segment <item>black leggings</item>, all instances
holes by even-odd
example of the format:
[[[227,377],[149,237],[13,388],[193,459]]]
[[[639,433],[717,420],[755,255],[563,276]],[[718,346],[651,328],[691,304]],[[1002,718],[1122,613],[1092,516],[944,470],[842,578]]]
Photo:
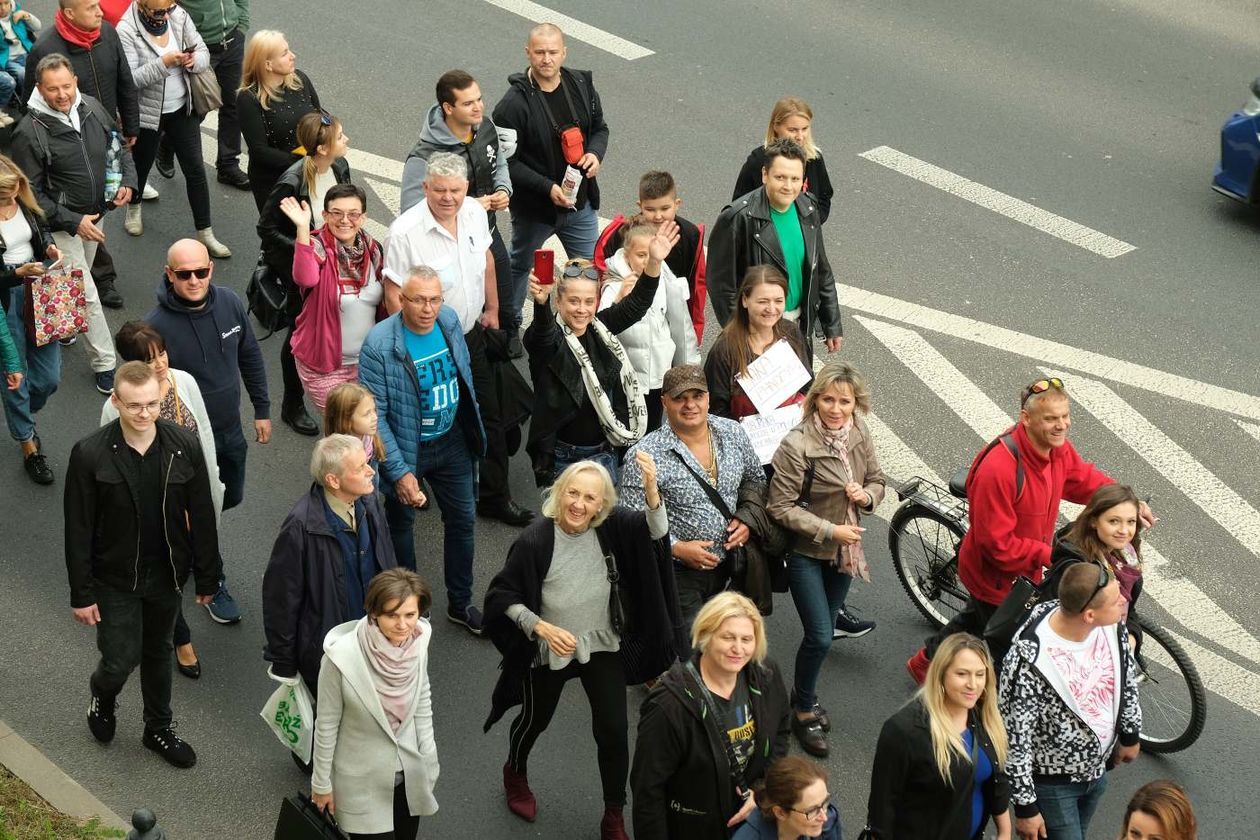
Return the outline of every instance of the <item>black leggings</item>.
[[[187,195],[194,219],[195,229],[200,230],[211,227],[210,197],[205,165],[202,157],[200,123],[196,116],[180,111],[163,114],[157,130],[142,129],[133,151],[139,185],[130,203],[139,205],[147,179],[157,156],[160,137],[165,136],[171,144],[186,182]]]
[[[349,837],[353,840],[415,840],[418,831],[420,818],[410,814],[404,783],[400,783],[394,788],[393,809],[393,820],[394,830],[390,832],[371,834],[360,834],[350,833]]]
[[[625,675],[620,653],[592,653],[585,665],[574,661],[557,672],[545,666],[529,668],[523,684],[523,706],[511,726],[508,763],[516,772],[524,774],[530,752],[540,734],[547,728],[557,707],[564,684],[573,677],[579,677],[591,707],[593,732],[597,748],[597,758],[606,806],[623,807],[626,800],[625,786],[629,768],[628,727]]]
[[[288,410],[304,406],[304,389],[297,371],[296,362],[292,349],[292,339],[295,326],[291,324],[285,332],[280,359],[281,363],[283,387],[282,408]]]

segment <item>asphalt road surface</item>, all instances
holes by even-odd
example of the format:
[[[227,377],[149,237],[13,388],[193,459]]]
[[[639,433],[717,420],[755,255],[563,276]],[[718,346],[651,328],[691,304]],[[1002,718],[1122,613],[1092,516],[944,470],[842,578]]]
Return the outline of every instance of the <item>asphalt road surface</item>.
[[[878,446],[894,480],[928,471],[947,476],[1016,412],[1019,387],[1046,372],[1062,373],[1077,396],[1072,435],[1082,452],[1153,498],[1162,522],[1151,535],[1150,610],[1187,642],[1211,692],[1208,728],[1192,749],[1164,758],[1147,756],[1114,773],[1090,836],[1113,838],[1130,791],[1152,778],[1173,777],[1188,786],[1207,838],[1255,836],[1256,755],[1260,753],[1260,621],[1254,608],[1260,537],[1260,354],[1255,347],[1260,218],[1208,190],[1220,122],[1245,98],[1260,34],[1252,6],[1240,0],[1153,4],[1130,0],[1059,3],[983,0],[967,4],[725,0],[666,5],[551,0],[551,8],[613,35],[570,38],[568,64],[593,70],[611,128],[610,151],[601,176],[605,216],[631,209],[639,174],[663,166],[676,175],[687,218],[712,224],[775,99],[789,91],[810,100],[836,193],[826,237],[846,314],[845,357],[873,382]],[[0,466],[0,716],[116,811],[151,806],[172,839],[269,838],[281,797],[304,781],[257,715],[272,687],[261,658],[260,581],[272,539],[289,506],[305,488],[309,445],[277,421],[272,443],[251,446],[245,504],[225,516],[221,538],[231,586],[246,614],[241,625],[223,629],[188,607],[205,675],[196,683],[176,676],[174,705],[181,732],[200,754],[195,770],[175,771],[142,748],[138,678],[123,693],[118,739],[109,748],[94,743],[84,724],[94,636],[70,619],[62,553],[61,484],[38,488],[25,478],[16,449]],[[357,171],[371,176],[371,215],[388,224],[401,161],[413,143],[438,74],[457,65],[477,75],[489,106],[503,94],[508,73],[523,69],[526,21],[516,0],[377,0],[367,3],[255,1],[253,26],[284,29],[327,108],[345,121]],[[574,685],[530,763],[540,820],[527,826],[508,814],[499,786],[507,726],[481,733],[498,659],[490,645],[439,619],[430,661],[440,757],[439,813],[423,822],[421,836],[594,837],[602,807],[585,699]],[[902,664],[928,629],[898,587],[887,558],[885,521],[874,518],[866,537],[874,581],[855,588],[850,604],[880,624],[871,637],[836,644],[824,667],[819,691],[833,718],[832,789],[851,837],[863,824],[871,760],[879,725],[911,692]],[[180,178],[156,181],[163,198],[146,206],[143,238],[127,238],[117,217],[106,222],[128,306],[110,324],[148,312],[167,244],[193,231]],[[81,348],[66,352],[62,386],[39,420],[53,468],[61,474],[73,442],[94,428],[100,405]],[[215,282],[242,290],[254,261],[254,211],[249,195],[212,183],[215,230],[237,255],[217,263]],[[494,522],[477,523],[476,592],[500,565],[515,532]],[[789,672],[801,629],[788,597],[781,595],[770,624],[771,652]],[[440,529],[436,510],[418,521],[421,569],[440,585]],[[514,494],[535,508],[538,501],[524,458],[512,462]],[[278,404],[278,343],[263,345]],[[51,22],[52,2],[33,0],[32,9]],[[654,54],[628,60],[636,45]]]

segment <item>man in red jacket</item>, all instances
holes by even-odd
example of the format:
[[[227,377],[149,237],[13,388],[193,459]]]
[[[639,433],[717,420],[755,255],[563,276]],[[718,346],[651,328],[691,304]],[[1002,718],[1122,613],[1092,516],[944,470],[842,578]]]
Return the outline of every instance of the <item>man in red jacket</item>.
[[[906,663],[914,680],[922,685],[930,660],[940,642],[950,634],[966,631],[983,637],[984,627],[1020,575],[1040,583],[1044,569],[1050,565],[1051,547],[1062,498],[1084,505],[1098,488],[1114,481],[1090,462],[1084,461],[1066,437],[1071,424],[1069,397],[1059,378],[1040,379],[1023,389],[1018,423],[1001,437],[1008,439],[983,449],[972,466],[967,485],[971,524],[959,550],[959,576],[971,595],[961,611]],[[1148,506],[1142,505],[1141,516],[1148,524],[1154,521]]]

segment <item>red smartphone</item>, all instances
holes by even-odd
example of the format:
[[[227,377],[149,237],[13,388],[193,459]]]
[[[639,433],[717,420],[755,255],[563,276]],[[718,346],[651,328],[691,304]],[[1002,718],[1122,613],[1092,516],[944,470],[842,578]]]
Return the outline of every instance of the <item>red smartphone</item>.
[[[555,251],[548,249],[540,249],[535,251],[533,272],[542,285],[551,285],[554,281],[554,273]]]

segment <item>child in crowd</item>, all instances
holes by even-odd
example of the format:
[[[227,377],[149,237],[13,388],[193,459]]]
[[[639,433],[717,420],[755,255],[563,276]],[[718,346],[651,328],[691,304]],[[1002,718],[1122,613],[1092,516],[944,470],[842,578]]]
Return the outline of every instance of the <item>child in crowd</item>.
[[[324,418],[324,435],[347,434],[360,438],[363,442],[369,465],[379,473],[378,464],[384,456],[384,445],[377,431],[378,420],[375,401],[368,389],[357,382],[346,382],[335,387],[328,393]]]
[[[0,76],[0,109],[6,109],[14,102],[14,94],[24,84],[27,54],[33,47],[41,27],[40,21],[29,12],[21,8],[17,0],[0,0],[0,34],[2,38],[0,45]],[[12,116],[0,110],[0,127],[11,125],[14,121]]]
[[[649,433],[660,427],[662,417],[661,389],[665,372],[674,365],[700,363],[700,354],[688,311],[689,292],[685,282],[673,273],[667,261],[662,264],[660,280],[653,302],[644,317],[617,335],[624,348],[646,394]],[[623,245],[607,261],[599,309],[607,309],[630,294],[647,262],[649,245],[658,228],[641,215],[631,219],[623,237]]]
[[[650,224],[657,227],[670,220],[679,225],[680,241],[671,252],[665,262],[674,275],[685,282],[688,292],[688,312],[693,325],[697,342],[702,342],[707,294],[705,280],[704,226],[695,224],[676,214],[683,200],[678,196],[675,181],[670,173],[663,171],[650,171],[640,178],[637,205],[641,215]],[[595,249],[595,265],[602,271],[606,270],[608,259],[622,246],[628,221],[619,213],[602,232]]]

